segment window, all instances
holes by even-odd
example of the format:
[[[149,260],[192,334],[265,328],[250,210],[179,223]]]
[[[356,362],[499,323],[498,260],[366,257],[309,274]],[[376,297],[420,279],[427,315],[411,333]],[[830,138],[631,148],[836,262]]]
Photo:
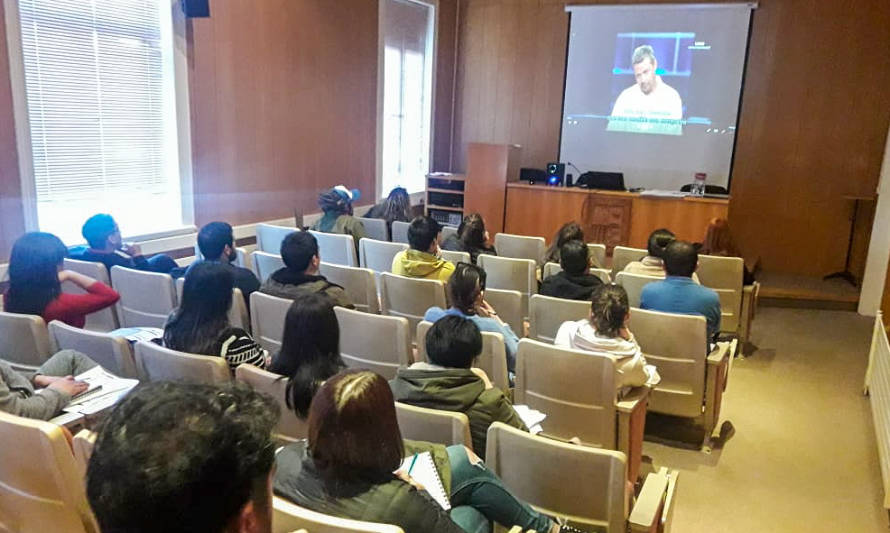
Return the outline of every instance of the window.
[[[410,192],[422,191],[425,187],[425,176],[430,170],[432,89],[435,7],[429,4],[411,0],[382,0],[383,17],[383,105],[381,195],[385,196],[393,187],[402,186]]]
[[[7,0],[6,6],[16,10],[21,42],[13,44],[14,32],[10,32],[11,47],[21,49],[24,94],[27,128],[20,126],[19,133],[29,137],[31,172],[24,171],[25,196],[31,196],[29,227],[58,234],[67,244],[83,242],[79,227],[92,213],[111,212],[127,236],[154,234],[182,228],[184,221],[181,189],[171,0]]]

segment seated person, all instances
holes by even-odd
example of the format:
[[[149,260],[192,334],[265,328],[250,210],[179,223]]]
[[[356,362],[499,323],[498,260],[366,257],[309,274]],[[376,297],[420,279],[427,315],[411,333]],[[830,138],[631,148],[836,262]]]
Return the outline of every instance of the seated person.
[[[64,350],[57,353],[44,362],[35,373],[18,372],[7,362],[0,360],[0,411],[27,418],[48,420],[60,414],[72,397],[87,390],[89,384],[79,381],[74,381],[74,377],[96,366],[95,362],[83,354],[72,350]]]
[[[83,328],[88,314],[107,308],[119,301],[119,294],[103,283],[79,273],[62,269],[67,250],[61,240],[51,233],[33,232],[21,236],[13,245],[8,266],[9,286],[4,296],[4,308],[6,312],[39,315],[48,323],[53,320],[59,320],[74,327]],[[62,293],[61,286],[66,280],[84,290],[86,294]]]
[[[446,447],[438,444],[403,441],[400,434],[392,392],[384,378],[368,370],[350,369],[333,376],[322,385],[311,404],[308,422],[308,439],[285,446],[278,454],[274,485],[275,493],[305,508],[339,517],[397,525],[407,533],[453,533],[487,531],[489,520],[508,527],[519,525],[522,529],[545,533],[578,530],[559,526],[549,518],[516,498],[473,452],[460,445]],[[428,496],[401,466],[405,457],[424,450],[430,452],[453,508],[449,513]]]
[[[323,216],[310,227],[311,230],[329,233],[352,235],[356,250],[358,252],[360,239],[367,236],[363,224],[353,216],[353,202],[360,198],[360,191],[356,189],[348,189],[341,184],[320,194],[318,200],[318,206],[323,210]]]
[[[391,239],[391,230],[392,222],[396,221],[403,222],[408,222],[412,219],[411,210],[410,197],[406,189],[402,187],[394,187],[385,200],[375,205],[365,214],[365,218],[382,219],[386,221],[388,231]]]
[[[664,252],[664,268],[667,278],[663,281],[653,282],[644,286],[641,293],[641,309],[673,313],[704,315],[707,321],[708,340],[713,343],[720,331],[721,309],[719,297],[715,291],[697,284],[691,277],[697,268],[698,256],[695,246],[687,242],[675,240],[668,244]]]
[[[540,291],[541,295],[574,300],[590,300],[592,292],[603,284],[602,280],[597,276],[590,273],[589,249],[583,241],[576,240],[566,242],[560,249],[560,263],[562,270],[556,274],[550,276],[543,281]]]
[[[469,420],[474,450],[483,458],[486,447],[488,427],[494,422],[499,421],[517,428],[528,430],[502,391],[494,387],[483,370],[471,366],[482,350],[482,337],[477,326],[467,319],[457,316],[445,316],[436,322],[427,333],[425,344],[429,362],[417,362],[406,368],[400,368],[395,378],[390,383],[396,401],[420,407],[465,413]]]
[[[554,341],[554,345],[568,348],[587,351],[610,356],[616,360],[616,385],[623,394],[630,388],[647,384],[654,385],[661,381],[654,366],[648,365],[633,335],[627,328],[627,323],[630,317],[630,308],[626,291],[622,286],[614,284],[600,286],[593,294],[590,317],[577,321],[567,321],[561,325]]]
[[[223,265],[232,272],[234,279],[234,286],[240,290],[249,308],[249,298],[251,293],[259,289],[260,284],[255,274],[250,270],[233,264],[237,259],[237,252],[234,245],[233,228],[226,222],[212,222],[201,228],[197,236],[198,247],[203,257],[203,261],[195,261],[184,274],[188,275],[190,269],[201,262],[213,262]]]
[[[454,271],[454,264],[439,257],[439,244],[441,240],[441,225],[431,217],[425,216],[418,216],[413,219],[408,228],[408,237],[410,248],[395,255],[392,264],[392,273],[398,275],[409,277],[440,280],[446,282]]]
[[[282,343],[280,350],[274,357],[268,370],[289,378],[286,391],[288,406],[302,419],[307,418],[312,398],[322,383],[345,368],[345,364],[340,355],[339,341],[340,335],[339,324],[330,299],[321,293],[307,293],[298,297],[289,308],[285,318]]]
[[[228,312],[232,304],[234,279],[232,271],[226,266],[213,262],[201,262],[190,269],[185,279],[182,297],[179,307],[170,314],[164,327],[163,345],[168,348],[183,352],[224,358],[232,371],[242,363],[251,364],[260,368],[266,368],[267,356],[265,351],[244,329],[232,327],[229,321]]]
[[[123,242],[119,228],[112,216],[107,214],[98,214],[89,218],[82,227],[82,234],[89,246],[88,248],[81,247],[72,249],[69,256],[73,259],[103,263],[109,270],[116,265],[128,268],[163,273],[171,273],[177,266],[176,262],[168,256],[163,254],[158,254],[147,259],[143,256],[139,245]]]
[[[515,371],[515,360],[518,349],[519,338],[512,330],[510,326],[501,320],[494,309],[484,299],[486,272],[479,266],[459,262],[446,286],[451,306],[447,311],[437,307],[432,307],[425,313],[424,320],[435,323],[444,316],[453,315],[469,319],[476,324],[480,331],[487,332],[500,333],[504,338],[508,369],[511,373]]]
[[[352,309],[354,306],[343,287],[329,282],[325,277],[319,274],[320,259],[317,239],[311,233],[303,231],[297,231],[286,236],[281,245],[280,252],[285,267],[274,272],[260,287],[260,292],[281,298],[296,299],[303,295],[313,293],[323,293],[332,299],[335,305]]]
[[[648,255],[644,257],[639,261],[634,261],[625,266],[622,271],[634,274],[665,278],[663,255],[667,245],[676,240],[674,233],[667,229],[663,228],[654,231],[650,235],[647,246]],[[699,282],[698,277],[693,273],[692,279],[697,283]]]
[[[160,382],[141,385],[126,396],[105,421],[99,434],[87,469],[86,496],[102,531],[136,533],[272,533],[272,495],[271,484],[276,446],[271,434],[279,416],[279,410],[273,399],[242,385],[223,386]]]
[[[442,242],[442,249],[451,251],[468,252],[470,255],[472,264],[476,264],[478,256],[482,254],[497,255],[495,248],[489,243],[490,239],[489,233],[485,228],[484,221],[481,215],[477,213],[473,213],[463,218],[456,234],[452,234]]]
[[[759,258],[753,260],[743,257],[740,251],[735,244],[727,220],[722,218],[712,218],[709,222],[706,232],[705,238],[700,249],[698,250],[700,254],[707,255],[727,257],[740,257],[744,259],[743,281],[743,285],[752,285],[755,281],[755,273],[758,267]]]
[[[550,246],[545,253],[544,261],[545,265],[548,262],[560,263],[560,252],[561,248],[565,243],[575,240],[585,242],[585,239],[582,227],[574,220],[563,225],[554,236]],[[592,264],[591,267],[601,268],[603,265]]]

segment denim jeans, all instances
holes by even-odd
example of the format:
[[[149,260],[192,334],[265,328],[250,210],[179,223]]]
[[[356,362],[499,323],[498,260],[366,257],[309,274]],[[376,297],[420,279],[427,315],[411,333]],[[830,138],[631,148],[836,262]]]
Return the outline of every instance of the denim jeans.
[[[453,506],[451,513],[452,520],[468,533],[482,533],[490,530],[489,522],[496,522],[508,528],[517,525],[522,527],[523,531],[532,530],[542,533],[548,533],[553,524],[550,518],[534,510],[527,504],[519,500],[506,488],[498,477],[486,468],[483,462],[472,465],[463,445],[455,445],[447,448],[451,469],[451,502]]]

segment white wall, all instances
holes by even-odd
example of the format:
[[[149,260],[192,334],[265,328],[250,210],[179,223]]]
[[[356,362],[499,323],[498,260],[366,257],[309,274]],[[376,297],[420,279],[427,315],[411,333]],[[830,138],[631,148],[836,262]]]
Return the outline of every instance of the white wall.
[[[878,198],[862,286],[858,312],[863,315],[874,316],[880,308],[890,257],[890,132],[888,132],[878,189]]]

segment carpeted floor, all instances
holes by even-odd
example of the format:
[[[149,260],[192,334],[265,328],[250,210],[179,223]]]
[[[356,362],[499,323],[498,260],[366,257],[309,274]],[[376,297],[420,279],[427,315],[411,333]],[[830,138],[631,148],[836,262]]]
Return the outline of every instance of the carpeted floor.
[[[673,531],[679,533],[718,532],[832,532],[879,533],[888,531],[888,517],[881,505],[883,494],[869,403],[861,393],[873,321],[852,312],[771,308],[760,308],[753,327],[752,341],[759,348],[742,361],[736,359],[720,419],[731,421],[736,433],[710,454],[646,441],[643,454],[651,458],[654,467],[667,466],[680,470]]]

